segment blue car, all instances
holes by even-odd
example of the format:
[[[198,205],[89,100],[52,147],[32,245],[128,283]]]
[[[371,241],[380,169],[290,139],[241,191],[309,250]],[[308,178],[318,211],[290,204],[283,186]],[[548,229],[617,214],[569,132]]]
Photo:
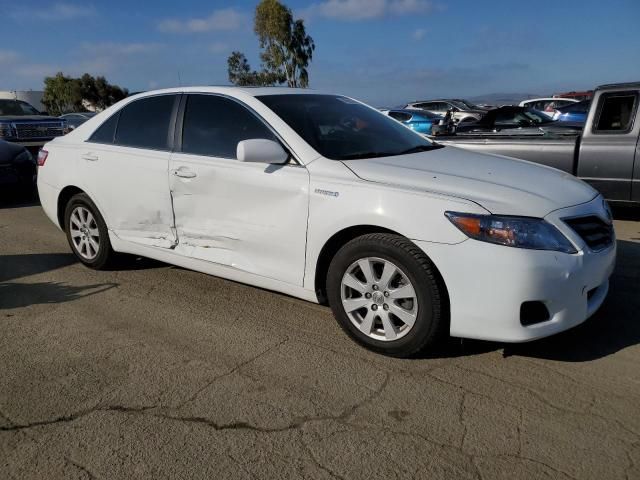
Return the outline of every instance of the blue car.
[[[418,133],[429,135],[432,133],[432,126],[438,123],[442,116],[423,110],[399,109],[394,109],[392,110],[384,111],[384,113],[402,123]]]
[[[587,114],[590,106],[590,100],[587,100],[572,104],[562,107],[558,108],[561,114],[555,117],[556,121],[561,122],[582,123],[583,125],[586,121]]]

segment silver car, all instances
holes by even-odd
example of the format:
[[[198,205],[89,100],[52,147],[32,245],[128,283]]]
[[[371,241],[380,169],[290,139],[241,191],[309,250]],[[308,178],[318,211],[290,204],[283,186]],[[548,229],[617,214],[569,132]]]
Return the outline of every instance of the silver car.
[[[437,115],[444,116],[448,110],[452,110],[454,120],[459,123],[476,121],[481,119],[487,111],[462,100],[444,99],[440,100],[432,100],[411,102],[404,107],[407,109],[416,109],[429,111]]]

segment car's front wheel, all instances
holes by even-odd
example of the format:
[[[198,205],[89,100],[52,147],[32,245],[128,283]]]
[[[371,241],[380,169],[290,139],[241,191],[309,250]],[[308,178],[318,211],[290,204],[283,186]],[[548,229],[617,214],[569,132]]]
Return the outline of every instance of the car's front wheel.
[[[86,194],[80,193],[72,197],[65,208],[65,229],[68,241],[73,252],[80,261],[87,266],[94,269],[103,269],[109,264],[114,255],[109,238],[106,224],[96,206]]]
[[[444,286],[435,267],[421,250],[409,240],[398,235],[377,233],[361,236],[349,242],[340,249],[332,261],[327,276],[327,291],[330,305],[340,325],[357,342],[375,351],[392,356],[406,357],[433,345],[447,333],[447,315],[448,303]]]

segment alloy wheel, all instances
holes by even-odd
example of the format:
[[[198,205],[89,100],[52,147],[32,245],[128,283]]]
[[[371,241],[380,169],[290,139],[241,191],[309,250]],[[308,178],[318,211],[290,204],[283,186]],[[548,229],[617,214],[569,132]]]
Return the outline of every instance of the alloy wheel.
[[[98,254],[100,246],[100,236],[98,226],[94,217],[90,211],[85,206],[76,206],[73,210],[70,216],[70,235],[76,251],[81,257],[89,261],[95,259]]]
[[[341,286],[341,298],[343,307],[351,322],[364,334],[373,339],[381,341],[392,341],[400,339],[411,330],[417,318],[418,308],[417,296],[414,288],[405,272],[391,261],[375,257],[366,257],[352,263],[343,276]]]

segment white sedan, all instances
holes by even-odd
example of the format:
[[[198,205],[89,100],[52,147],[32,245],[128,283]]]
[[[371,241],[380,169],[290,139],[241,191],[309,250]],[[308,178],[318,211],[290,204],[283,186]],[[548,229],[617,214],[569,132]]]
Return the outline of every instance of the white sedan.
[[[329,305],[342,328],[356,341],[380,353],[405,357],[433,344],[446,335],[522,343],[579,325],[599,308],[606,296],[616,250],[610,212],[601,195],[582,181],[554,169],[503,157],[478,154],[432,143],[394,120],[349,97],[282,88],[191,87],[148,92],[128,98],[91,119],[66,136],[51,141],[39,155],[38,189],[45,213],[66,235],[72,250],[81,263],[98,270],[108,265],[116,252],[131,253]]]
[[[569,98],[558,98],[548,97],[546,98],[539,98],[524,100],[519,103],[519,106],[531,108],[542,112],[551,118],[556,120],[561,113],[558,109],[578,102],[577,100]]]

